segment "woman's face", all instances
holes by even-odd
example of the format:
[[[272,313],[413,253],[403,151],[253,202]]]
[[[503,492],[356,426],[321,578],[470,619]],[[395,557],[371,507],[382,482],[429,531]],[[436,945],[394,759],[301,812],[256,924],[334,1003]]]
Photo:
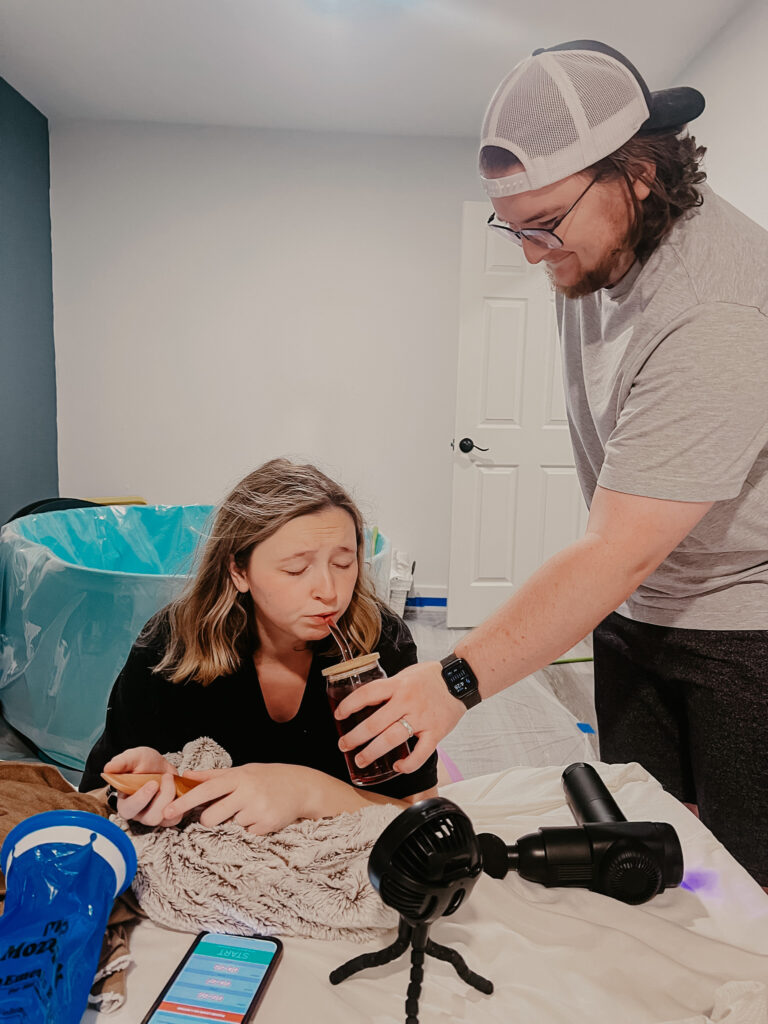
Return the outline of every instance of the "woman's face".
[[[301,516],[290,521],[253,549],[246,570],[239,570],[232,561],[229,572],[240,593],[250,593],[253,600],[256,622],[261,632],[272,637],[307,642],[320,639],[329,634],[328,622],[337,620],[347,608],[352,598],[358,574],[356,535],[354,521],[347,511],[334,507],[314,514]]]

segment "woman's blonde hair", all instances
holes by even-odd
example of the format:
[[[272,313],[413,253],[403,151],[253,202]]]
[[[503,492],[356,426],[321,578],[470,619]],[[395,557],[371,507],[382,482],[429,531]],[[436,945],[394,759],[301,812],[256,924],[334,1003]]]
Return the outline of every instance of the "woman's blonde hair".
[[[292,519],[338,507],[349,513],[354,522],[357,548],[358,576],[350,604],[338,622],[356,653],[368,653],[377,645],[381,631],[381,606],[369,581],[364,560],[364,527],[361,513],[345,490],[313,465],[299,465],[281,457],[267,462],[239,482],[217,509],[211,531],[205,543],[196,573],[182,594],[166,608],[169,634],[165,655],[153,671],[165,673],[173,683],[192,679],[206,686],[219,676],[231,674],[259,644],[251,595],[237,591],[230,574],[231,558],[240,569],[246,569],[252,550]]]

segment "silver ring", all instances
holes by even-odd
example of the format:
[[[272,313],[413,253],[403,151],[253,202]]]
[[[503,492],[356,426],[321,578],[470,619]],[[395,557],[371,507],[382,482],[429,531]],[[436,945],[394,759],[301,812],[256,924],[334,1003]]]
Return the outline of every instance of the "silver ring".
[[[407,730],[409,739],[413,737],[415,733],[414,729],[406,719],[405,716],[399,720],[401,725]]]

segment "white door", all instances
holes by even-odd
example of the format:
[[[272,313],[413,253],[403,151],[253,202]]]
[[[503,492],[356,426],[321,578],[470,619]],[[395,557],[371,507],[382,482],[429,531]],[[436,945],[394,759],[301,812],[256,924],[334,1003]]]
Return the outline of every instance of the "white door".
[[[459,355],[455,429],[451,542],[447,618],[448,626],[474,626],[488,616],[548,557],[583,534],[588,514],[576,478],[566,418],[553,296],[542,268],[528,265],[521,249],[486,228],[489,204],[469,201],[464,204],[461,273]],[[460,451],[460,440],[475,444],[470,452]]]

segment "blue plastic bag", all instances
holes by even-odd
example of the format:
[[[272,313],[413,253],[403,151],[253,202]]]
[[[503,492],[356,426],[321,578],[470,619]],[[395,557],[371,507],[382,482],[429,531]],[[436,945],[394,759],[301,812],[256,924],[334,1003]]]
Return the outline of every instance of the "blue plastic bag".
[[[76,810],[44,812],[24,820],[9,833],[0,851],[0,867],[5,872],[7,889],[4,914],[0,919],[0,1024],[78,1024],[87,1006],[88,995],[95,975],[107,921],[115,897],[127,888],[136,870],[136,853],[128,837],[115,825],[98,815]]]

